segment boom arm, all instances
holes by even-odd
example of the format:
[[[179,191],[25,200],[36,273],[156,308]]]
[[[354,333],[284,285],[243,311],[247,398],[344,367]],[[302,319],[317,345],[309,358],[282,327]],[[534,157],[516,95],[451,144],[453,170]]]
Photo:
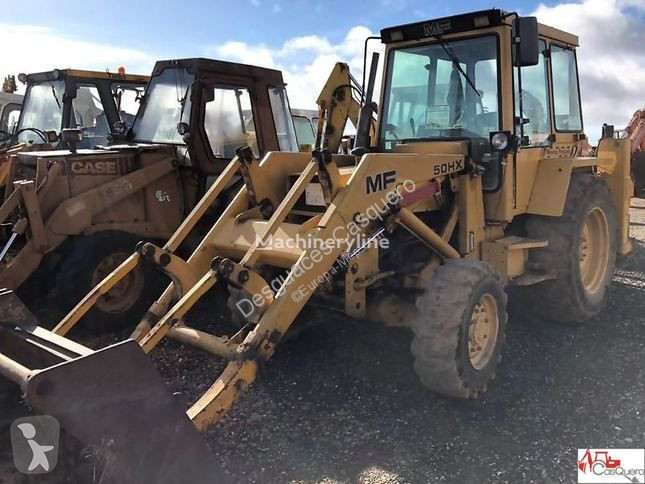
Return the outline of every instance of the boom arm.
[[[645,109],[642,109],[635,112],[626,129],[632,144],[631,149],[632,152],[645,152]]]
[[[349,66],[344,63],[338,62],[333,69],[328,79],[322,89],[317,101],[319,108],[319,119],[316,138],[316,147],[322,149],[326,148],[332,153],[337,153],[341,145],[344,130],[348,119],[357,127],[361,105],[362,89],[350,72]],[[371,139],[374,139],[375,129],[375,123],[373,119],[370,131]]]

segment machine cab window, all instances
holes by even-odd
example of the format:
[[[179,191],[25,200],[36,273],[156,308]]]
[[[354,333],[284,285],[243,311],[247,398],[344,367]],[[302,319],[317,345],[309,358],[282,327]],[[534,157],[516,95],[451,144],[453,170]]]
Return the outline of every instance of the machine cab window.
[[[582,123],[579,88],[577,70],[576,59],[574,51],[553,45],[551,47],[551,57],[553,88],[553,96],[555,116],[555,126],[557,131],[570,131],[577,132],[582,130]]]
[[[72,103],[74,118],[74,123],[83,133],[84,145],[91,146],[107,143],[106,136],[110,131],[110,127],[99,95],[98,89],[93,85],[85,84],[87,85],[79,85]]]
[[[2,114],[0,118],[0,131],[3,131],[5,133],[13,133],[17,126],[20,114],[21,106],[20,104],[7,104],[2,111]],[[0,139],[2,139],[2,133],[0,133]]]
[[[384,111],[385,115],[381,130],[381,139],[385,150],[393,149],[397,143],[418,140],[441,139],[488,139],[490,131],[499,130],[499,114],[497,40],[496,36],[483,36],[478,38],[450,41],[439,41],[429,45],[406,47],[394,50],[390,53]]]
[[[316,134],[310,120],[306,116],[296,115],[292,116],[296,131],[298,141],[299,145],[308,145],[312,147],[315,145],[315,140]]]
[[[290,115],[290,109],[285,87],[270,87],[268,91],[274,123],[279,145],[281,151],[298,151],[298,143],[294,126],[294,122]]]
[[[126,123],[128,127],[132,127],[135,118],[145,91],[145,87],[141,86],[135,87],[123,84],[114,83],[112,86],[112,91],[114,99],[115,99],[120,120]]]
[[[259,157],[259,150],[249,91],[243,87],[217,85],[207,89],[209,98],[205,104],[205,113],[204,126],[213,154],[216,158],[232,159],[235,155],[236,149],[248,145],[252,150],[255,157]]]
[[[190,119],[191,107],[191,89],[196,77],[183,68],[167,68],[159,75],[152,78],[133,127],[134,139],[138,141],[184,145],[184,140],[178,129],[179,123],[188,123]]]
[[[18,136],[19,143],[27,143],[31,142],[36,143],[42,142],[42,138],[34,131],[25,129],[30,128],[35,127],[43,131],[60,131],[63,115],[63,98],[65,91],[65,81],[57,80],[37,83],[30,87],[27,92],[23,104],[19,128],[24,129]]]
[[[514,70],[515,114],[516,133],[524,135],[524,146],[544,146],[549,144],[549,137],[551,133],[547,66],[545,57],[546,43],[540,39],[540,52],[538,65],[522,67],[520,73],[517,66]],[[519,82],[521,76],[522,98],[520,102],[519,93]],[[523,111],[520,114],[520,103]]]

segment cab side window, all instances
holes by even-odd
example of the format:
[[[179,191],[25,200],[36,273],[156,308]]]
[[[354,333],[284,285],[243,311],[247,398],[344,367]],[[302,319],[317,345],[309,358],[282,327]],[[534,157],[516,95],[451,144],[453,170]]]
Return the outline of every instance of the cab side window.
[[[259,157],[259,151],[249,91],[245,87],[223,86],[214,86],[212,99],[206,103],[205,112],[204,126],[214,156],[218,158],[230,159],[234,157],[237,148],[247,145],[251,148],[255,156]]]
[[[4,131],[8,133],[13,133],[15,129],[19,119],[21,107],[19,104],[15,104],[7,104],[2,112],[2,116],[0,120],[0,130]]]
[[[310,121],[307,117],[298,115],[292,115],[293,122],[295,127],[297,140],[299,145],[310,145],[312,148],[315,144],[315,137],[316,135]]]
[[[515,68],[514,79],[516,132],[521,133],[520,124],[522,122],[524,135],[529,141],[529,146],[541,146],[548,145],[548,138],[551,133],[551,126],[549,112],[548,79],[545,56],[546,46],[545,41],[540,41],[540,53],[538,65],[521,68],[522,100],[522,111],[520,115],[520,105],[518,83],[519,83],[518,68]]]
[[[72,102],[74,118],[77,126],[83,133],[83,143],[78,147],[89,148],[99,144],[107,144],[106,135],[110,130],[109,123],[105,114],[97,87],[93,85],[80,85],[77,89],[76,96]]]
[[[582,126],[580,101],[576,63],[574,51],[556,46],[551,46],[551,58],[553,82],[553,91],[555,118],[556,131],[582,131]]]

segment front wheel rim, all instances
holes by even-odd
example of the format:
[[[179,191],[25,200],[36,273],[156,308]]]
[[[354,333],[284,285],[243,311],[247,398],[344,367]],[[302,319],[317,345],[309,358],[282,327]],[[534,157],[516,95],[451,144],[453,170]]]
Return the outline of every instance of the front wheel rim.
[[[495,351],[499,330],[499,313],[496,299],[491,294],[487,293],[482,295],[473,310],[469,326],[468,339],[468,352],[470,363],[474,369],[481,370],[487,366],[491,359]]]
[[[580,272],[582,285],[588,294],[593,295],[601,291],[604,286],[608,269],[610,250],[610,243],[609,226],[606,214],[600,207],[596,207],[591,210],[583,227],[579,250]]]
[[[118,314],[128,310],[139,299],[145,283],[143,273],[140,267],[137,267],[129,273],[107,293],[101,296],[96,303],[96,307],[100,310],[107,313]],[[92,288],[98,284],[123,262],[130,255],[125,253],[113,253],[102,259],[97,266],[92,276]]]

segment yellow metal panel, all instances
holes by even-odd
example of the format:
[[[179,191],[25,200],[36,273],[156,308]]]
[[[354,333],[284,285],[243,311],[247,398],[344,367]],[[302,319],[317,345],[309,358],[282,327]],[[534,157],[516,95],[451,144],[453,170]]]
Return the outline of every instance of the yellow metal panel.
[[[631,252],[631,242],[629,238],[629,207],[634,188],[630,173],[630,139],[605,139],[600,141],[598,148],[598,155],[605,162],[599,166],[599,173],[607,182],[611,190],[616,210],[619,236],[618,245],[618,252],[623,255]]]
[[[468,141],[438,141],[436,142],[419,142],[404,144],[397,144],[394,149],[395,152],[400,153],[435,154],[460,154],[466,156],[468,155]]]
[[[555,158],[553,159],[544,159],[540,161],[528,206],[527,213],[551,216],[561,216],[563,212],[573,168],[592,167],[598,164],[598,159],[592,158]]]
[[[552,40],[558,41],[567,45],[576,47],[579,46],[579,41],[578,36],[558,29],[553,27],[542,24],[538,24],[538,31],[539,35],[546,37]]]
[[[121,74],[103,71],[94,71],[71,69],[62,71],[67,78],[79,77],[82,78],[107,79],[117,81],[135,82],[146,83],[149,81],[150,77],[146,75],[128,74],[121,75]]]

